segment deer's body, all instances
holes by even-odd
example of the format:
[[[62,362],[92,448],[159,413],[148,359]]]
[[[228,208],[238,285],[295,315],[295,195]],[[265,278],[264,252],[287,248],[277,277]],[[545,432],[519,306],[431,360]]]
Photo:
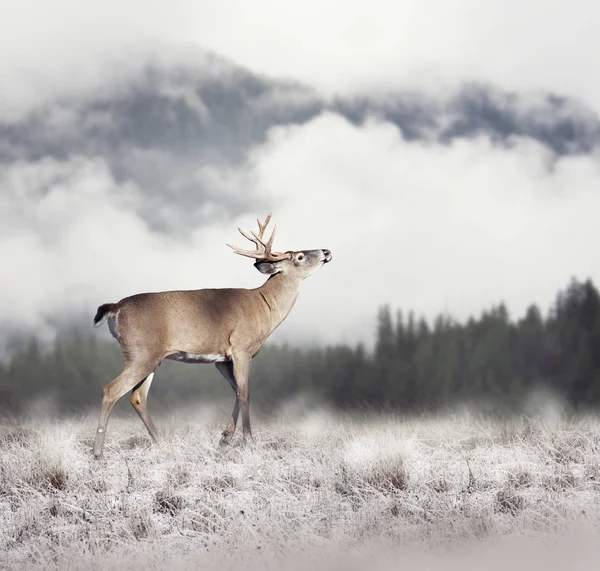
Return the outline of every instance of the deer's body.
[[[260,287],[255,289],[231,288],[171,291],[138,294],[125,298],[116,304],[105,304],[99,308],[96,323],[108,316],[111,333],[121,343],[125,355],[147,355],[159,360],[168,359],[192,363],[211,363],[231,360],[233,348],[255,356],[267,338],[285,318],[293,307],[300,289],[301,281],[290,283],[277,274]]]
[[[263,225],[259,224],[260,236],[251,237],[242,233],[257,244],[257,250],[250,252],[234,248],[235,252],[257,259],[255,267],[271,277],[261,286],[254,289],[228,288],[172,291],[136,294],[125,298],[117,303],[101,305],[94,319],[96,325],[108,318],[109,329],[121,345],[125,359],[125,368],[117,378],[103,389],[102,407],[94,449],[95,457],[101,457],[108,418],[116,401],[128,391],[132,390],[131,401],[155,442],[159,441],[158,434],[146,408],[146,398],[155,370],[164,358],[189,363],[214,363],[235,391],[236,399],[231,419],[223,434],[222,443],[228,442],[234,433],[241,404],[244,438],[251,438],[248,377],[251,359],[258,353],[265,341],[290,312],[297,298],[303,279],[330,260],[331,256],[328,250],[313,250],[297,252],[271,253],[272,236],[267,245],[261,240],[270,216]]]

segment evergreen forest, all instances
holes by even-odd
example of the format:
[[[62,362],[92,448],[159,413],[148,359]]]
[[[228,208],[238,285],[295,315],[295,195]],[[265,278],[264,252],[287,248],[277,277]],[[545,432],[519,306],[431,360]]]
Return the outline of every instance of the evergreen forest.
[[[403,412],[435,411],[458,403],[475,403],[497,412],[520,411],[532,391],[543,388],[561,396],[573,410],[587,410],[600,404],[600,293],[590,280],[582,282],[573,279],[565,290],[560,292],[546,313],[533,304],[519,320],[512,320],[504,304],[496,305],[463,323],[441,314],[431,323],[411,312],[383,306],[378,309],[374,348],[341,345],[307,348],[267,343],[253,362],[251,373],[251,399],[254,406],[268,408],[298,396],[342,410],[382,409]],[[58,336],[51,347],[42,347],[37,338],[32,338],[0,365],[0,407],[4,413],[19,414],[37,399],[51,399],[58,413],[82,412],[99,407],[102,387],[120,373],[123,361],[119,345],[114,339],[106,339],[90,326],[88,332],[75,328]],[[156,372],[149,399],[150,410],[174,410],[179,404],[227,399],[233,401],[231,389],[213,366],[163,362]]]

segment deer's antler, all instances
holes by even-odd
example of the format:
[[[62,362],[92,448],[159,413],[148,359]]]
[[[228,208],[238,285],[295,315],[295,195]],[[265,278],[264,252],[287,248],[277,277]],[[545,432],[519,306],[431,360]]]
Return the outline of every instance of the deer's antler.
[[[257,221],[259,228],[259,233],[257,236],[252,230],[250,234],[238,227],[239,232],[247,239],[255,244],[256,250],[245,250],[226,243],[237,254],[256,259],[273,261],[277,261],[290,258],[290,253],[272,252],[272,246],[276,232],[277,227],[275,226],[268,241],[264,243],[264,235],[266,228],[270,221],[271,217],[270,212],[262,225],[258,218]]]

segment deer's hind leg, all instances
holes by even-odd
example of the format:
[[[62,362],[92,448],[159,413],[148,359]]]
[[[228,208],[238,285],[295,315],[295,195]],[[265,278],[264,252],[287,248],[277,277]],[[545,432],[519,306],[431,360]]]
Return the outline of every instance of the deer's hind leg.
[[[161,443],[157,429],[147,409],[147,395],[151,385],[155,373],[154,371],[133,388],[130,399],[130,402],[140,417],[155,444],[160,445]]]
[[[158,364],[159,360],[146,360],[142,361],[127,361],[124,369],[119,376],[103,388],[101,410],[94,445],[94,455],[97,459],[102,457],[107,425],[110,414],[117,401],[126,393],[141,383],[154,371]]]

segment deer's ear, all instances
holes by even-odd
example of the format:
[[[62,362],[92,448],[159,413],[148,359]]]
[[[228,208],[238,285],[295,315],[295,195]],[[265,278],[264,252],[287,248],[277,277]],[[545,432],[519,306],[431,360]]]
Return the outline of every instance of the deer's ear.
[[[258,261],[253,265],[262,273],[268,275],[272,275],[278,273],[280,270],[276,264],[268,261]]]

